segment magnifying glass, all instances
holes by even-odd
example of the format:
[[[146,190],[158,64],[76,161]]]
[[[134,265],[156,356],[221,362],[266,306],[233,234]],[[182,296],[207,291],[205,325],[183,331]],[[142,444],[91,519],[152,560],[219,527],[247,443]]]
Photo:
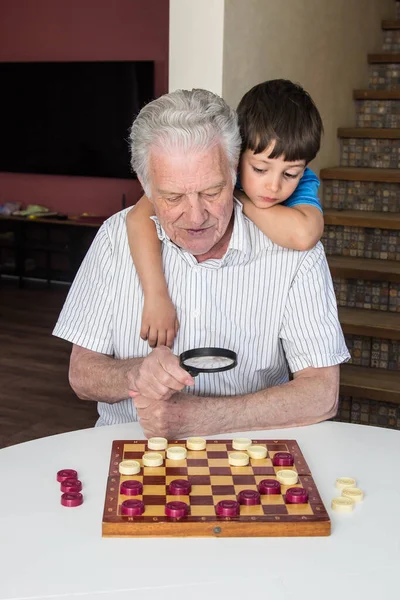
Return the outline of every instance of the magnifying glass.
[[[194,349],[183,352],[180,356],[180,366],[186,370],[190,375],[194,377],[201,373],[213,373],[225,371],[234,368],[237,364],[237,356],[235,352],[228,349],[220,348],[211,347],[207,348],[202,348]]]

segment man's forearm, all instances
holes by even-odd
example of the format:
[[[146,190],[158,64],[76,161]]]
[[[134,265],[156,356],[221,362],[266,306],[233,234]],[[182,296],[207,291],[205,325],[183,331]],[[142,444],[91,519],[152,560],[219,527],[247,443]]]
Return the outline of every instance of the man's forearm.
[[[141,363],[143,359],[141,358],[122,360],[117,360],[111,357],[99,354],[95,354],[78,346],[74,346],[72,350],[70,362],[69,377],[70,385],[80,399],[100,402],[113,403],[118,402],[129,397],[129,380],[128,373],[132,373],[132,367]]]
[[[337,406],[339,379],[339,366],[326,369],[316,369],[314,376],[303,376],[284,384],[248,395],[219,398],[198,398],[188,399],[188,410],[193,412],[193,426],[196,422],[196,429],[195,433],[205,435],[230,432],[269,429],[307,425],[319,422],[332,417],[336,414]]]

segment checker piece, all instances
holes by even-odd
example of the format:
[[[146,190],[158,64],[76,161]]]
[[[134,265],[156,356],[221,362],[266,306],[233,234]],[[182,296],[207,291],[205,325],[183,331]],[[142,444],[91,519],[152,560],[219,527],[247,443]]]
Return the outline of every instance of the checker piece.
[[[189,510],[189,506],[185,502],[177,501],[168,502],[165,506],[165,514],[167,517],[179,519],[184,517],[188,514]]]
[[[162,465],[163,463],[163,455],[157,452],[146,452],[147,453],[144,453],[142,458],[143,462],[143,465],[147,467],[157,467]]]
[[[292,454],[288,452],[276,452],[272,460],[273,466],[293,466],[294,464],[294,458]]]
[[[148,446],[149,450],[164,450],[166,449],[168,445],[168,441],[166,438],[160,437],[153,437],[148,440]]]
[[[123,475],[134,475],[139,473],[141,469],[140,464],[138,461],[127,459],[129,460],[124,460],[120,462],[119,467],[119,473]]]
[[[132,499],[134,500],[125,500],[121,505],[121,514],[127,516],[139,516],[143,514],[145,509],[145,506],[142,500]]]
[[[62,494],[61,499],[61,503],[63,506],[70,507],[75,507],[81,505],[83,502],[83,496],[81,493],[77,492],[78,493],[66,493]]]
[[[238,501],[232,500],[222,500],[216,504],[216,508],[215,506],[216,514],[219,516],[232,517],[240,515],[240,506]]]
[[[167,449],[166,454],[168,459],[178,461],[186,459],[187,455],[187,449],[181,446],[172,446]]]
[[[245,505],[257,505],[261,503],[260,496],[259,492],[258,492],[254,490],[243,490],[241,491],[240,491],[237,497],[240,504]]]
[[[80,480],[76,479],[67,479],[63,481],[62,481],[60,486],[61,492],[66,493],[76,493],[81,491],[82,489],[82,484]]]
[[[77,471],[72,469],[63,469],[57,472],[57,481],[61,483],[67,479],[77,479],[78,475]]]
[[[192,438],[188,438],[186,443],[187,449],[194,451],[200,451],[206,449],[206,441],[204,438],[198,437],[190,437]]]
[[[286,503],[291,504],[304,504],[308,502],[308,495],[307,491],[303,488],[289,488],[286,493],[285,497]]]
[[[122,482],[120,486],[120,494],[123,495],[132,496],[141,495],[143,491],[143,486],[141,482],[137,480],[128,480],[123,482]]]
[[[190,482],[187,480],[181,479],[177,479],[170,482],[168,490],[170,495],[189,495],[191,491],[192,487]]]
[[[258,488],[260,494],[265,495],[272,495],[281,494],[281,485],[278,480],[270,479],[264,479],[259,483]]]

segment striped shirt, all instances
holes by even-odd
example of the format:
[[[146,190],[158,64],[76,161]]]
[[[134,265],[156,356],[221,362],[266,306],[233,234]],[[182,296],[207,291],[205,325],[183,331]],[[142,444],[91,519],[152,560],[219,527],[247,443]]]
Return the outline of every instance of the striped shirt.
[[[180,326],[172,350],[177,355],[186,350],[203,347],[219,347],[231,349],[237,353],[238,363],[234,369],[219,373],[202,373],[195,378],[195,385],[183,391],[200,396],[229,396],[246,394],[287,382],[290,373],[310,367],[325,367],[338,364],[350,358],[338,320],[336,302],[329,270],[321,242],[308,252],[285,249],[271,242],[242,212],[241,204],[235,201],[233,231],[227,251],[222,259],[209,259],[199,264],[193,255],[175,245],[167,236],[155,218],[158,235],[161,241],[163,265],[170,295],[176,308]],[[54,330],[53,334],[88,349],[120,359],[146,356],[152,350],[140,337],[143,297],[141,285],[130,255],[126,229],[126,209],[109,218],[99,230],[76,276]],[[98,403],[99,419],[97,425],[136,421],[137,417],[132,400],[121,398],[120,402],[112,404]]]

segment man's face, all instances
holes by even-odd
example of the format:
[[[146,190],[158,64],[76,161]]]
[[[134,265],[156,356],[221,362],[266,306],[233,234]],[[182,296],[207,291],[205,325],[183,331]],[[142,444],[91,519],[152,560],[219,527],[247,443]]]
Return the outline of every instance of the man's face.
[[[227,231],[233,210],[233,184],[225,153],[218,144],[205,151],[196,151],[186,154],[179,149],[172,153],[155,148],[150,155],[150,178],[151,198],[156,215],[166,233],[174,243],[198,257],[207,253],[219,243]]]

